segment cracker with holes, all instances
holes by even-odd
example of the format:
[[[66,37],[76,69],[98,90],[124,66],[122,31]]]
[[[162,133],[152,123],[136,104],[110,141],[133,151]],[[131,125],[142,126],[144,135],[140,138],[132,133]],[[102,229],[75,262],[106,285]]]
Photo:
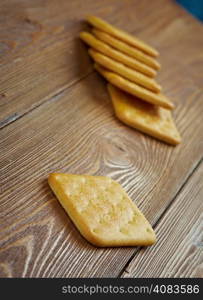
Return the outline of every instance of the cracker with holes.
[[[101,176],[76,175],[56,173],[49,174],[49,184],[59,201],[74,223],[80,232],[88,241],[94,245],[102,247],[127,246],[143,246],[152,245],[156,240],[155,234],[151,226],[144,216],[119,184],[110,178]]]
[[[120,120],[126,124],[143,132],[160,140],[173,145],[179,144],[181,142],[181,138],[179,133],[176,127],[172,117],[171,112],[167,109],[147,103],[133,96],[122,91],[114,86],[109,84],[108,86],[108,90],[111,97],[116,115]]]

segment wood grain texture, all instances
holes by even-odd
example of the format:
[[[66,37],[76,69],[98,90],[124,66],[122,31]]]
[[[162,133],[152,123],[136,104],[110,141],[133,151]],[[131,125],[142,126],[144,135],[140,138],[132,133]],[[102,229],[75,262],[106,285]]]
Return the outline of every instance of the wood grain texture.
[[[190,179],[167,212],[161,220],[156,228],[158,239],[157,245],[149,249],[143,248],[137,253],[124,272],[121,277],[141,277],[152,278],[156,277],[189,278],[203,278],[203,201],[202,203],[203,195],[203,164],[202,162],[198,169]]]
[[[106,276],[115,277],[119,274],[131,256],[136,250],[135,248],[99,249],[92,246],[81,237],[55,198],[47,184],[47,175],[51,172],[56,171],[74,173],[81,173],[110,176],[120,182],[151,223],[155,223],[176,194],[183,183],[201,158],[203,151],[203,146],[200,142],[203,138],[202,126],[199,121],[202,115],[203,108],[196,99],[201,99],[199,92],[191,87],[185,98],[179,91],[181,98],[176,110],[176,116],[177,125],[183,137],[183,143],[175,148],[166,145],[129,128],[118,121],[114,116],[111,103],[106,90],[106,84],[99,75],[94,73],[79,83],[43,105],[1,130],[0,146],[3,151],[0,165],[1,169],[0,179],[1,183],[0,221],[1,227],[1,276],[50,277],[102,277]]]
[[[94,1],[90,0],[84,1],[80,0],[72,1],[61,0],[59,6],[57,0],[18,1],[14,0],[2,0],[0,4],[0,50],[0,127],[7,125],[47,100],[83,78],[93,70],[85,47],[78,39],[79,32],[87,27],[82,21],[87,14],[94,14],[99,16],[129,32],[134,33],[140,38],[158,48],[162,55],[161,61],[166,71],[167,67],[168,52],[170,55],[170,62],[175,66],[184,51],[185,66],[189,77],[193,73],[193,84],[202,86],[200,75],[203,69],[202,62],[202,47],[203,41],[200,37],[203,32],[202,26],[190,16],[186,14],[175,4],[166,0],[166,5],[160,0],[150,4],[147,0],[138,1],[130,0],[126,1],[114,0]],[[160,75],[160,83],[162,83],[162,75]],[[163,76],[169,76],[168,72]]]
[[[79,32],[87,27],[83,21],[86,15],[91,14],[99,15],[115,23],[118,23],[123,29],[127,26],[123,8],[129,6],[134,7],[133,0],[128,4],[122,1],[112,0],[98,1],[86,0],[88,1],[79,0],[73,1],[61,0],[59,6],[57,0],[38,0],[33,2],[32,0],[22,0],[18,1],[16,6],[16,0],[3,1],[0,3],[0,11],[1,15],[0,24],[0,44],[1,48],[0,57],[0,96],[1,105],[0,118],[0,128],[8,124],[42,103],[52,96],[58,93],[87,75],[92,69],[92,65],[86,51],[86,47],[78,40]]]
[[[1,37],[7,37],[8,43],[2,43],[0,73],[2,93],[0,98],[2,127],[7,124],[0,132],[0,147],[1,151],[0,172],[0,277],[116,277],[121,273],[129,259],[140,249],[134,248],[121,248],[99,249],[92,246],[82,238],[52,193],[47,183],[48,174],[55,171],[110,176],[121,184],[153,225],[157,222],[201,159],[203,151],[203,123],[202,62],[203,42],[200,38],[202,29],[199,23],[170,1],[166,1],[164,6],[162,0],[150,1],[145,0],[139,1],[70,1],[60,0],[60,7],[55,0],[19,1],[9,0],[2,0],[0,4],[2,15],[0,30]],[[161,52],[162,69],[158,80],[163,85],[165,93],[176,103],[174,117],[184,142],[176,148],[166,145],[125,126],[116,119],[106,89],[106,83],[100,76],[92,72],[92,65],[87,55],[86,47],[73,41],[82,27],[80,22],[86,13],[96,14],[149,42]],[[200,273],[191,273],[192,261],[189,270],[184,273],[192,276]],[[165,233],[160,231],[160,236]]]

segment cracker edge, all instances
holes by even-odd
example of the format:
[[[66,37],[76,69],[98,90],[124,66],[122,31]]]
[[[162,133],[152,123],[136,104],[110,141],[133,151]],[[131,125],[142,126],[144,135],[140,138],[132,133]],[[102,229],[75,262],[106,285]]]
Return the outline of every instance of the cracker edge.
[[[93,15],[90,15],[86,17],[86,21],[93,26],[99,28],[101,28],[103,31],[108,32],[119,39],[124,41],[129,44],[130,44],[134,47],[141,49],[144,52],[153,57],[158,57],[159,55],[159,51],[147,43],[127,32],[118,28],[119,27],[114,26],[106,21],[100,18]]]
[[[87,223],[83,222],[82,218],[80,218],[80,222],[77,221],[77,217],[73,217],[75,216],[73,215],[77,216],[78,212],[75,209],[71,204],[71,203],[67,201],[69,205],[69,206],[64,204],[63,198],[68,199],[67,195],[64,193],[55,177],[56,175],[60,175],[60,173],[51,173],[48,178],[48,182],[53,192],[59,201],[61,205],[70,218],[72,222],[77,229],[83,237],[84,238],[89,242],[95,246],[101,247],[105,247],[105,243],[104,243],[92,232],[90,230],[86,224]]]
[[[83,237],[84,238],[93,245],[97,247],[123,247],[128,246],[126,247],[146,246],[150,246],[157,242],[156,241],[156,235],[151,225],[144,215],[129,197],[125,190],[123,190],[129,199],[136,207],[139,211],[140,215],[147,221],[148,225],[151,229],[151,239],[145,242],[143,241],[139,243],[140,242],[132,243],[126,242],[118,243],[118,241],[110,243],[110,241],[106,241],[101,238],[89,230],[88,226],[86,226],[85,221],[84,223],[81,217],[80,220],[81,220],[80,225],[77,221],[77,217],[74,217],[74,212],[76,216],[78,214],[74,207],[69,206],[69,207],[64,205],[63,201],[63,197],[68,199],[67,195],[61,189],[55,176],[57,175],[61,175],[63,173],[51,173],[50,175],[49,173],[48,181],[49,185],[63,208],[70,218],[74,225],[78,230]],[[114,182],[118,184],[117,182],[112,179],[110,179]]]
[[[108,83],[107,85],[107,89],[108,91],[113,104],[114,110],[117,118],[125,124],[145,134],[155,138],[162,142],[164,142],[170,145],[175,146],[181,143],[182,139],[177,129],[177,131],[179,135],[179,139],[175,139],[167,135],[161,134],[158,132],[155,133],[154,131],[149,128],[146,129],[145,126],[140,125],[142,124],[137,124],[135,125],[126,118],[125,115],[119,112],[114,103],[113,97],[112,94],[112,88],[120,89],[116,87],[115,87],[111,84]],[[126,93],[122,91],[122,90],[120,91],[124,93]],[[159,107],[162,109],[164,108]],[[139,100],[142,101],[144,100]]]
[[[139,96],[133,92],[132,93],[132,88],[127,85],[129,81],[130,85],[134,85],[140,89],[140,88],[155,95],[155,96],[160,94],[153,93],[153,92],[142,87],[137,84],[126,79],[120,75],[115,73],[115,72],[110,71],[97,63],[94,63],[94,69],[109,82],[114,86],[115,86],[123,91],[141,99],[141,100],[149,103],[155,105],[160,106],[167,109],[172,110],[176,107],[175,106],[170,100],[165,97],[167,96],[162,95],[166,100],[157,99],[149,100],[149,97],[146,98]]]

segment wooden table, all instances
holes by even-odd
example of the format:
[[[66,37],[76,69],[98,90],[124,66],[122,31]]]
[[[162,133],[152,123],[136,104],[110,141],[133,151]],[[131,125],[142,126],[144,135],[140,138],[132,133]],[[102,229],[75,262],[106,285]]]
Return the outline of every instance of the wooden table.
[[[174,2],[167,0],[146,1],[95,0],[46,0],[0,0],[0,117],[1,133],[0,142],[1,156],[0,165],[1,169],[0,180],[1,197],[0,204],[0,277],[203,277],[202,234],[203,162],[203,26]],[[168,146],[124,125],[115,118],[104,80],[94,71],[86,47],[78,38],[79,32],[88,26],[82,21],[87,14],[97,15],[134,34],[160,50],[160,60],[162,67],[157,80],[163,86],[165,93],[176,105],[174,116],[178,128],[184,141],[177,147]],[[120,182],[154,227],[158,237],[157,243],[151,247],[97,248],[91,245],[81,236],[52,193],[47,182],[48,174],[53,171],[99,175],[107,175]]]

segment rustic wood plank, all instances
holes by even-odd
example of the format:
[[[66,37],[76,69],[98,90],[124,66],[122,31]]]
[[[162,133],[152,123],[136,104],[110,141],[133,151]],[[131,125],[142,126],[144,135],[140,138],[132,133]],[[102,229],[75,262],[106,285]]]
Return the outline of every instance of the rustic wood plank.
[[[119,23],[123,27],[125,27],[125,18],[121,18],[123,15],[123,5],[122,1],[94,1],[90,0],[86,1],[81,0],[71,1],[61,0],[59,5],[57,0],[47,1],[39,0],[35,2],[22,0],[15,6],[16,0],[1,1],[0,8],[1,13],[0,26],[0,41],[1,49],[0,56],[1,66],[0,70],[1,86],[0,100],[1,104],[0,122],[1,128],[45,101],[49,98],[87,75],[92,69],[85,47],[77,38],[80,31],[87,27],[81,22],[87,14],[93,14],[100,15]],[[132,0],[130,5],[134,6]]]
[[[1,17],[0,22],[0,93],[0,128],[12,122],[50,98],[89,74],[93,70],[85,47],[77,38],[80,30],[86,28],[85,24],[81,22],[87,14],[94,14],[104,18],[114,24],[135,34],[158,48],[162,54],[166,53],[165,58],[160,58],[165,70],[167,66],[166,62],[169,52],[174,67],[184,51],[185,66],[189,76],[193,74],[193,84],[201,87],[202,61],[202,47],[203,41],[199,38],[203,33],[203,29],[200,24],[173,3],[166,0],[166,6],[161,0],[151,3],[147,0],[137,1],[131,0],[127,1],[113,0],[95,1],[89,0],[85,1],[81,0],[71,1],[61,0],[59,5],[57,0],[46,1],[42,0],[33,1],[29,0],[22,0],[18,1],[14,0],[2,0],[0,4]],[[171,79],[167,71],[164,75]],[[162,84],[163,73],[159,79]],[[191,79],[185,79],[185,84]]]
[[[203,198],[203,164],[202,162],[198,169],[190,179],[167,212],[158,224],[156,228],[158,239],[157,245],[149,249],[143,248],[135,256],[123,273],[121,277],[147,277],[151,278],[158,277],[164,278],[165,277],[182,277],[184,278],[193,277],[203,278],[203,254],[202,250],[203,246],[202,240],[203,226],[202,220],[203,204],[202,200]]]
[[[92,246],[82,238],[57,201],[47,184],[47,177],[50,172],[57,171],[73,173],[84,173],[110,176],[121,183],[152,224],[156,222],[202,157],[203,149],[203,125],[200,121],[203,113],[202,92],[190,82],[187,87],[179,82],[174,91],[178,101],[175,113],[177,125],[183,137],[183,143],[175,148],[159,142],[136,131],[122,124],[114,117],[111,103],[106,91],[106,84],[100,76],[94,73],[43,105],[1,130],[0,146],[3,150],[0,165],[1,170],[0,179],[1,184],[0,219],[1,230],[0,249],[1,276],[40,277],[102,277],[107,276],[114,277],[118,275],[137,248],[127,248],[99,249]],[[178,76],[184,76],[184,68],[180,65],[179,69],[175,68],[175,74],[171,71],[171,78]],[[165,84],[169,81],[167,77]]]
[[[202,99],[202,41],[199,37],[200,25],[171,2],[164,6],[162,1],[157,1],[151,6],[144,1],[108,1],[109,5],[96,1],[92,2],[67,1],[72,9],[73,17],[76,5],[89,2],[90,10],[112,21],[131,31],[136,21],[136,33],[158,47],[162,54],[160,59],[163,66],[159,79],[168,95],[173,98],[177,105],[174,115],[183,138],[183,143],[175,148],[163,144],[141,134],[125,126],[115,119],[104,82],[97,74],[87,76],[92,67],[87,57],[85,47],[78,49],[77,66],[70,65],[69,81],[67,86],[63,74],[68,71],[65,59],[65,49],[71,50],[68,37],[68,27],[73,29],[70,41],[74,38],[79,30],[79,25],[75,27],[75,18],[67,20],[65,0],[60,9],[57,1],[47,1],[53,5],[51,12],[45,11],[45,15],[39,14],[39,8],[43,1],[38,0],[30,10],[30,0],[22,5],[29,5],[24,11],[20,5],[18,10],[34,20],[44,22],[55,31],[51,38],[36,37],[38,31],[32,29],[34,24],[29,25],[36,42],[28,46],[17,41],[17,46],[7,55],[5,49],[2,61],[3,65],[0,71],[5,70],[3,75],[12,74],[12,84],[7,86],[13,98],[11,108],[15,110],[5,115],[10,122],[35,107],[41,104],[52,95],[56,96],[20,119],[1,130],[0,145],[1,149],[0,174],[1,189],[0,212],[0,276],[15,277],[89,277],[118,276],[129,259],[135,252],[137,248],[98,249],[87,243],[80,235],[62,209],[47,185],[47,174],[53,171],[96,174],[110,176],[119,181],[154,225],[202,157],[203,149],[203,131],[201,119],[203,110]],[[85,68],[79,74],[88,77],[77,83],[79,76],[70,77],[77,72],[79,63]],[[3,108],[7,100],[7,90],[2,94]],[[79,12],[77,22],[88,8]],[[15,18],[17,12],[10,10],[10,17]],[[67,31],[61,29],[66,20]],[[44,65],[50,71],[43,74]],[[3,0],[0,5],[9,4]],[[46,59],[49,63],[44,64]]]

